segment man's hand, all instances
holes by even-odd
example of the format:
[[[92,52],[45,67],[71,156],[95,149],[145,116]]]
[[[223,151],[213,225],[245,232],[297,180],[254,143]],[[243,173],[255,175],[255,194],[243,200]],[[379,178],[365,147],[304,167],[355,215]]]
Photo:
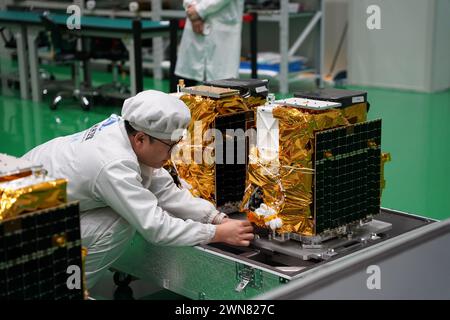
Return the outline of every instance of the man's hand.
[[[228,219],[219,225],[216,225],[216,232],[214,237],[211,242],[221,242],[226,243],[231,245],[242,246],[247,246],[250,244],[250,240],[254,240],[253,228],[249,221],[244,221],[232,219]]]
[[[230,219],[229,217],[224,217],[220,223],[221,224],[225,223],[231,220]]]
[[[203,34],[204,23],[203,20],[200,19],[200,20],[191,21],[192,27],[194,32],[198,34]]]
[[[196,10],[195,5],[189,5],[186,11],[187,15],[187,16],[192,22],[196,20],[201,20],[201,18]]]
[[[199,15],[195,8],[195,5],[189,5],[186,11],[187,16],[190,21],[191,21],[192,27],[194,32],[198,34],[203,34],[204,22]]]

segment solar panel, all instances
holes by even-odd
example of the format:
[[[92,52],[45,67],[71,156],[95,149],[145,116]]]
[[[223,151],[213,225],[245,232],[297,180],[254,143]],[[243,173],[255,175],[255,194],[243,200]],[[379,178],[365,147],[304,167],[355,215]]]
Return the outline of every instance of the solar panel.
[[[66,269],[71,265],[82,267],[79,210],[78,203],[74,202],[51,208],[22,215],[15,218],[0,222],[0,299],[22,300],[35,299],[83,299],[83,288],[68,289],[67,282],[69,275]]]
[[[336,102],[332,102],[315,100],[300,98],[287,98],[289,99],[284,99],[275,101],[274,103],[278,105],[289,106],[305,109],[309,109],[317,111],[325,110],[334,108],[338,108],[342,106],[340,103]]]
[[[229,89],[203,85],[197,85],[199,86],[186,87],[181,89],[182,92],[194,95],[198,95],[203,96],[214,98],[221,98],[233,96],[239,94],[238,90]]]
[[[380,202],[381,120],[376,120],[339,128],[317,132],[315,142],[315,198],[314,205],[316,234],[329,229],[333,229],[378,213],[380,206]]]
[[[267,97],[268,93],[268,79],[244,79],[228,78],[230,79],[225,79],[209,81],[204,82],[204,85],[224,88],[228,88],[238,90],[243,97],[249,95],[256,96]]]
[[[227,129],[235,130],[235,134],[231,137],[232,141],[227,143],[224,137],[222,144],[215,143],[215,151],[216,159],[223,159],[222,163],[216,163],[220,160],[216,160],[215,170],[216,180],[216,205],[219,207],[228,202],[237,202],[241,201],[244,193],[246,174],[246,165],[248,153],[247,150],[247,145],[244,134],[249,120],[251,120],[253,113],[249,112],[240,112],[235,114],[220,116],[215,119],[215,128],[221,132],[223,137],[227,136]]]
[[[332,88],[325,88],[312,91],[300,92],[294,93],[294,97],[307,99],[319,101],[325,101],[336,102],[341,103],[342,107],[346,107],[354,104],[367,102],[367,92],[363,91],[349,90],[338,89]]]

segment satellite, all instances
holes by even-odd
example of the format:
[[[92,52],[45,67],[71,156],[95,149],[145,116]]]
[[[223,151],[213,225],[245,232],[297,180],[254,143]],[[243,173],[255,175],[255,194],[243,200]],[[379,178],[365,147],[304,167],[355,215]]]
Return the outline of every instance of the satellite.
[[[14,300],[47,299],[55,300],[64,299],[81,299],[85,298],[84,283],[82,276],[82,253],[80,233],[79,206],[77,202],[66,202],[66,181],[62,179],[55,179],[46,175],[41,166],[35,165],[25,160],[16,158],[5,154],[0,154],[0,285],[0,300],[9,299]],[[71,272],[74,272],[73,286],[69,285]]]
[[[304,246],[321,246],[327,240],[355,232],[354,228],[366,228],[376,232],[375,224],[385,231],[390,227],[385,224],[379,225],[373,218],[379,213],[380,205],[382,174],[382,162],[386,159],[381,152],[381,120],[367,121],[368,102],[366,92],[334,89],[323,89],[315,92],[298,93],[292,98],[274,101],[258,108],[256,112],[257,142],[250,152],[246,192],[240,209],[246,213],[249,220],[254,223],[260,233],[271,241],[276,240],[280,243],[292,240],[301,242]]]

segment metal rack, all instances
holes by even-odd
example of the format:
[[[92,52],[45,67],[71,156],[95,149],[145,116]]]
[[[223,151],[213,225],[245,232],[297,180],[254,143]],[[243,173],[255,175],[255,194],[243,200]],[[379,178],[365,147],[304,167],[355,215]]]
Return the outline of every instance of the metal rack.
[[[264,22],[277,22],[279,26],[279,40],[280,38],[279,50],[281,57],[279,80],[279,92],[285,94],[289,92],[289,73],[288,71],[289,57],[293,56],[311,33],[315,27],[319,28],[320,39],[317,43],[316,54],[316,61],[315,72],[318,86],[323,88],[322,75],[324,69],[323,65],[324,59],[324,18],[324,0],[318,0],[318,10],[314,12],[293,13],[289,13],[289,0],[280,0],[280,10],[268,12],[265,15],[264,12],[258,12],[258,20]],[[310,18],[308,25],[302,31],[292,46],[289,48],[289,29],[290,19]],[[170,18],[180,18],[185,17],[184,11],[178,10],[163,10],[161,4],[161,0],[152,0],[152,8],[157,10],[152,17],[153,19]]]
[[[293,56],[316,27],[319,29],[320,39],[316,45],[316,63],[315,68],[316,82],[319,87],[323,87],[322,78],[324,58],[324,0],[318,0],[318,10],[310,12],[296,13],[289,13],[289,0],[280,0],[280,10],[276,11],[264,12],[258,11],[258,20],[264,22],[273,22],[278,23],[279,29],[279,50],[281,57],[280,72],[278,77],[279,81],[279,92],[285,94],[289,92],[289,72],[288,67],[289,61],[289,57]],[[158,21],[164,18],[184,18],[186,13],[182,10],[162,10],[162,0],[151,0],[152,11],[144,12],[131,12],[127,10],[103,9],[97,9],[89,10],[85,9],[85,0],[74,0],[73,3],[79,5],[83,12],[93,15],[99,15],[121,17],[129,17],[138,16]],[[65,9],[68,4],[49,1],[40,1],[28,0],[17,2],[10,0],[2,0],[4,4],[10,5],[12,4],[25,7],[44,8]],[[153,54],[154,60],[153,69],[155,79],[162,79],[162,69],[161,64],[163,60],[163,41],[160,37],[153,39]],[[289,27],[291,19],[304,19],[310,18],[309,23],[301,32],[291,47],[289,44]]]
[[[288,71],[289,58],[293,56],[317,25],[319,29],[320,39],[317,43],[316,48],[316,64],[315,68],[317,83],[318,87],[323,87],[322,78],[324,55],[323,47],[324,47],[324,0],[318,0],[318,10],[314,12],[293,13],[289,13],[289,0],[280,0],[280,8],[279,12],[275,12],[265,15],[259,13],[258,17],[259,21],[270,22],[276,22],[279,26],[279,37],[280,41],[279,46],[279,50],[281,57],[279,80],[279,92],[285,94],[289,92],[289,69]],[[298,19],[310,18],[309,22],[299,35],[298,37],[291,47],[289,47],[289,27],[291,19]]]

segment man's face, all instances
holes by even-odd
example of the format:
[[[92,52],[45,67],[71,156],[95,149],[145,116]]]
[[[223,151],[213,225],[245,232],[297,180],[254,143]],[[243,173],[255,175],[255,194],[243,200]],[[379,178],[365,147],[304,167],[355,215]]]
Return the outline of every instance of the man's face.
[[[143,164],[156,169],[162,167],[170,158],[171,146],[177,143],[168,140],[158,139],[151,137],[146,134],[142,132],[138,132],[133,136],[131,137],[132,141],[133,148],[137,156],[139,162]]]

